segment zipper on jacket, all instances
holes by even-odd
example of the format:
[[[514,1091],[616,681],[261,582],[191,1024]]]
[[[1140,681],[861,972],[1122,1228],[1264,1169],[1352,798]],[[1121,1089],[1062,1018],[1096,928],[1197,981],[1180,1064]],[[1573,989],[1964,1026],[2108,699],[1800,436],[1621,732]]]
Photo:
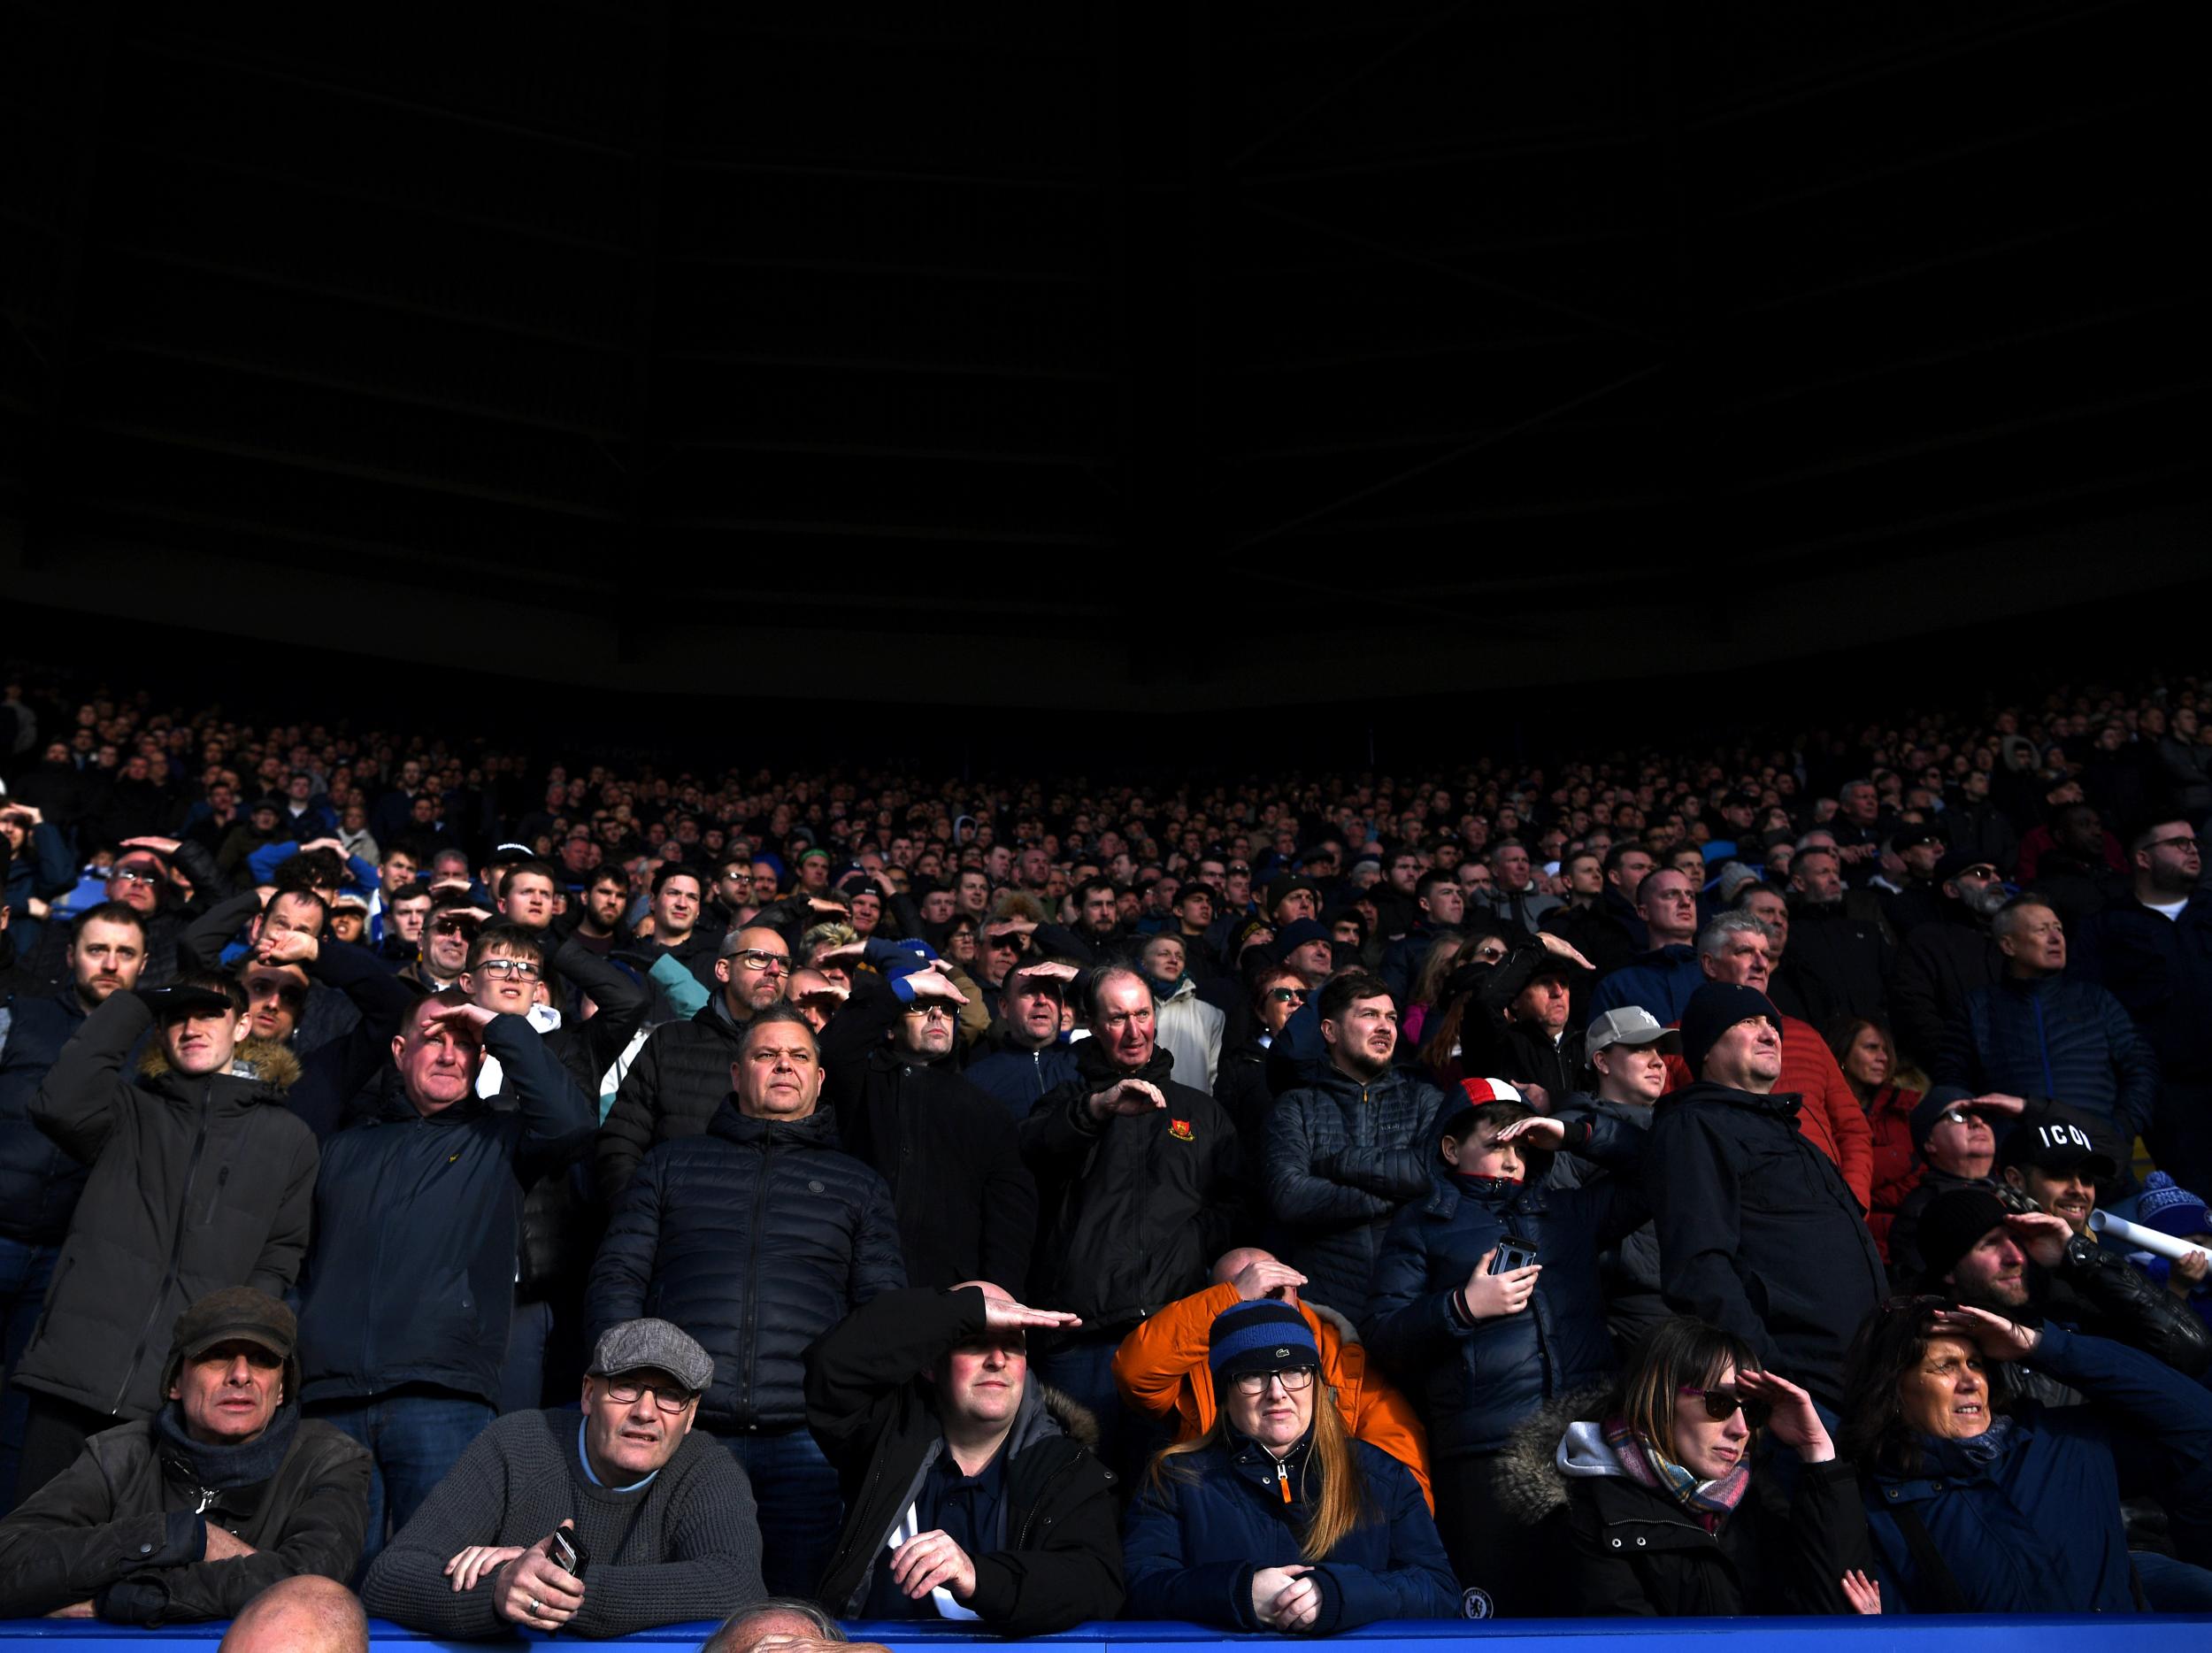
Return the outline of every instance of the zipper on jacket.
[[[119,1415],[138,1367],[146,1356],[148,1338],[180,1269],[192,1196],[198,1165],[204,1155],[211,1112],[212,1076],[204,1080],[198,1126],[188,1160],[187,1180],[179,1206],[178,1219],[166,1274],[159,1288],[153,1294],[133,1353],[114,1400],[107,1410],[111,1415]]]
[[[225,1165],[219,1172],[215,1189],[201,1226],[211,1226],[215,1220],[221,1203],[231,1165]]]
[[[758,1319],[760,1238],[774,1142],[764,1136],[761,1163],[749,1234],[749,1283],[744,1339],[740,1364],[740,1411],[754,1415],[740,1426],[757,1429],[759,1420],[750,1401],[757,1365],[757,1334]]]
[[[1079,1468],[1082,1461],[1079,1457],[1071,1456],[1047,1480],[1039,1489],[1024,1518],[1012,1546],[1017,1550],[1027,1548],[1027,1542],[1049,1495],[1055,1490],[1060,1482]],[[1008,1467],[1010,1472],[1012,1467],[1010,1459]]]

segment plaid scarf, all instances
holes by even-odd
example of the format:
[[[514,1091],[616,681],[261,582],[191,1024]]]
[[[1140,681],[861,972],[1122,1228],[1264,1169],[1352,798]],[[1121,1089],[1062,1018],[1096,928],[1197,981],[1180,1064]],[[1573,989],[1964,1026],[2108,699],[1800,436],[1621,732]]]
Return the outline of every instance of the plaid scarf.
[[[1741,1460],[1724,1477],[1701,1482],[1689,1470],[1668,1458],[1631,1430],[1624,1419],[1617,1418],[1606,1420],[1601,1433],[1626,1479],[1672,1498],[1709,1534],[1716,1534],[1721,1523],[1740,1503],[1748,1487],[1749,1460]]]

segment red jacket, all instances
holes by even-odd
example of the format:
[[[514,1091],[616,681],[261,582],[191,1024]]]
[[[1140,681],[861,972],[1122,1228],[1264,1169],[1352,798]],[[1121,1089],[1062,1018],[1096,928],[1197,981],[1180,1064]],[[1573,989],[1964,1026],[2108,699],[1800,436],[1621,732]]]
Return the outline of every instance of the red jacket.
[[[1868,1223],[1886,1262],[1889,1261],[1888,1234],[1897,1211],[1907,1195],[1920,1182],[1924,1169],[1914,1149],[1909,1119],[1923,1093],[1885,1085],[1876,1095],[1867,1111],[1872,1134],[1873,1168],[1872,1199]]]
[[[1800,1124],[1803,1135],[1833,1161],[1863,1211],[1870,1207],[1875,1180],[1875,1148],[1868,1120],[1827,1044],[1809,1023],[1785,1016],[1781,1019],[1783,1054],[1781,1073],[1773,1089],[1778,1093],[1793,1093],[1801,1096]],[[1671,1089],[1688,1085],[1694,1077],[1678,1055],[1665,1057]]]

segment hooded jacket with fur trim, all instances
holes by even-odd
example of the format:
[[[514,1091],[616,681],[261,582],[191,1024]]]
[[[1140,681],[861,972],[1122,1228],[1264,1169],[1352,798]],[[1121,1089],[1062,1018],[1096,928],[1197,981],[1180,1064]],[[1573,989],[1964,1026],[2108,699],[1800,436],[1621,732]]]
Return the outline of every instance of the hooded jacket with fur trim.
[[[149,1417],[161,1406],[158,1380],[176,1316],[197,1297],[226,1286],[248,1285],[280,1299],[296,1279],[308,1241],[319,1155],[312,1131],[284,1104],[284,1092],[300,1070],[290,1050],[262,1040],[242,1041],[227,1072],[193,1078],[172,1070],[159,1040],[150,1041],[135,1082],[121,1072],[127,1054],[153,1024],[152,1011],[136,993],[117,992],[91,1014],[57,1058],[30,1110],[36,1125],[90,1171],[32,1341],[12,1381],[127,1422]]]
[[[1526,1527],[1548,1531],[1563,1554],[1577,1612],[1590,1616],[1733,1617],[1747,1612],[1840,1614],[1849,1611],[1839,1585],[1846,1570],[1867,1570],[1872,1558],[1855,1472],[1845,1460],[1801,1466],[1786,1512],[1757,1482],[1716,1532],[1709,1532],[1671,1498],[1626,1476],[1599,1427],[1618,1395],[1597,1385],[1549,1402],[1518,1428],[1500,1458],[1497,1485],[1504,1508]]]
[[[817,1595],[833,1612],[849,1617],[859,1611],[887,1542],[930,1465],[945,1449],[927,1375],[947,1351],[984,1335],[987,1325],[984,1293],[973,1287],[943,1291],[909,1288],[879,1295],[815,1342],[805,1353],[808,1426],[838,1472],[849,1516]],[[1093,1454],[1097,1422],[1079,1405],[1025,1374],[1024,1394],[1002,1452],[1005,1454],[1002,1545],[972,1557],[978,1583],[966,1606],[995,1632],[1024,1638],[1054,1634],[1083,1621],[1114,1618],[1125,1598],[1113,1475]]]

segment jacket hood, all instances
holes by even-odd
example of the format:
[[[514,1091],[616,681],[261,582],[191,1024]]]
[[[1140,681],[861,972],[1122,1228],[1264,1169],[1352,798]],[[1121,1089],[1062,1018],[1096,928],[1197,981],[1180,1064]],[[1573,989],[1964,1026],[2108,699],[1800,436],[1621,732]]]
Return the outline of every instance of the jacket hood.
[[[1611,1397],[1611,1385],[1589,1386],[1548,1401],[1517,1428],[1497,1460],[1497,1495],[1503,1507],[1525,1525],[1534,1526],[1567,1505],[1567,1473],[1559,1466],[1559,1457],[1565,1446],[1574,1446],[1572,1456],[1578,1463],[1591,1457],[1589,1472],[1601,1472],[1585,1446],[1577,1446],[1570,1438],[1570,1426],[1598,1419]]]
[[[1065,1392],[1033,1378],[1026,1383],[1023,1406],[1009,1441],[1009,1457],[1052,1435],[1064,1434],[1084,1446],[1095,1449],[1100,1438],[1100,1426],[1095,1414]]]
[[[249,1038],[237,1043],[231,1065],[224,1075],[261,1084],[280,1094],[289,1089],[300,1078],[303,1068],[296,1053],[288,1046],[261,1038]],[[173,1071],[167,1054],[158,1037],[149,1039],[137,1064],[140,1077],[150,1082],[170,1076]]]
[[[765,1142],[779,1146],[827,1149],[839,1149],[841,1142],[834,1111],[827,1103],[818,1103],[813,1113],[791,1120],[763,1120],[742,1114],[733,1092],[712,1118],[708,1127],[711,1134],[747,1146]]]
[[[1340,1347],[1358,1346],[1362,1341],[1356,1328],[1349,1319],[1333,1309],[1302,1299],[1300,1303],[1314,1316],[1334,1328],[1339,1334]]]

